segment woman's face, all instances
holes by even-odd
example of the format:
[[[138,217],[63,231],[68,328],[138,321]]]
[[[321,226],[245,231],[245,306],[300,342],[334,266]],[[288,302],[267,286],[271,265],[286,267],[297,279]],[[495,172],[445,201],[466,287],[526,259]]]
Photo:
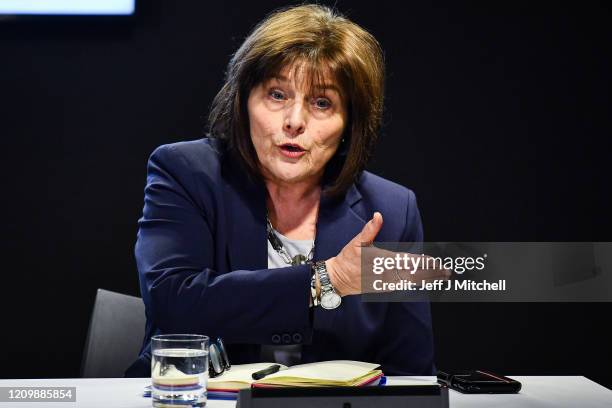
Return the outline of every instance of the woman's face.
[[[253,88],[248,97],[248,110],[251,138],[260,162],[263,175],[267,180],[282,183],[312,182],[317,183],[322,175],[326,164],[332,157],[338,148],[347,120],[346,102],[341,99],[338,85],[328,77],[324,78],[323,85],[312,94],[302,79],[302,71],[287,67],[277,76]]]

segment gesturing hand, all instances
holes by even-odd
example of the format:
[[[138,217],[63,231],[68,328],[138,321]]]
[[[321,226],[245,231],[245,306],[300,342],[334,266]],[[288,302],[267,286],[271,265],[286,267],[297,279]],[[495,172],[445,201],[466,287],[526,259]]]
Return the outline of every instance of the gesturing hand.
[[[396,282],[401,279],[414,282],[418,284],[424,281],[429,282],[437,280],[447,280],[450,276],[450,271],[443,268],[432,268],[428,269],[420,266],[428,265],[425,261],[428,256],[399,252],[402,256],[413,258],[423,258],[421,262],[415,262],[416,265],[421,265],[414,271],[400,270],[389,270],[383,275],[378,276],[371,273],[365,276],[366,287],[362,289],[362,265],[373,265],[373,259],[377,257],[393,258],[399,253],[379,248],[370,247],[383,225],[383,218],[379,212],[375,212],[372,218],[354,238],[342,249],[338,255],[327,260],[326,265],[331,282],[337,293],[341,296],[358,294],[375,291],[369,283],[375,279],[382,279],[387,282]],[[367,254],[368,259],[362,260],[362,252],[364,247],[368,247]]]
[[[383,220],[382,216],[379,212],[375,212],[372,218],[363,228],[340,252],[337,256],[333,257],[326,261],[326,265],[331,282],[337,293],[341,296],[356,294],[361,293],[361,255],[362,247],[371,245],[383,224]]]

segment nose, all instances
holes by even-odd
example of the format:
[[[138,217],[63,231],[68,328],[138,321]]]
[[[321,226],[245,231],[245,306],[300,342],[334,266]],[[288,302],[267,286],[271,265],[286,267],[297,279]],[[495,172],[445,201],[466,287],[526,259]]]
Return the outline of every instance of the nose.
[[[289,135],[293,137],[297,136],[303,133],[305,129],[306,123],[306,117],[307,112],[304,108],[303,103],[299,102],[295,102],[286,108],[285,116],[283,126],[283,130]]]

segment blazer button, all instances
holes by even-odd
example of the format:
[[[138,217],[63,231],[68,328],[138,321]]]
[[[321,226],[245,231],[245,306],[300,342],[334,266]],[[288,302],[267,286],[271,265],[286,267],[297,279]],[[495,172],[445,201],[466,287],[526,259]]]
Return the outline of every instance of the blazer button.
[[[294,333],[292,337],[293,338],[293,342],[298,344],[301,343],[303,338],[301,334],[299,333]]]
[[[277,344],[279,344],[281,340],[281,339],[280,335],[276,334],[273,334],[271,338],[272,343]]]
[[[282,335],[282,340],[284,344],[291,344],[291,339],[292,341],[291,335],[290,335],[286,333]]]

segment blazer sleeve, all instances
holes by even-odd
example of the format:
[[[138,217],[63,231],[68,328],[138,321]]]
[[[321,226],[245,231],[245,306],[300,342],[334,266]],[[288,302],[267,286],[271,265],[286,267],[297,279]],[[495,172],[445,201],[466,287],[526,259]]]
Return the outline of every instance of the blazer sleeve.
[[[212,184],[205,186],[198,185],[183,155],[170,145],[159,147],[151,156],[148,163],[143,214],[140,220],[135,252],[141,288],[148,318],[163,333],[200,333],[212,336],[222,336],[229,343],[269,343],[274,335],[279,332],[300,333],[305,342],[312,336],[312,329],[308,304],[309,298],[310,268],[306,265],[276,269],[237,270],[221,274],[214,269],[215,243],[212,203],[198,198],[206,188],[215,188]]]
[[[401,302],[389,303],[384,325],[381,351],[378,357],[386,375],[435,375],[433,336],[430,305],[426,298],[421,301]],[[409,189],[405,228],[402,237],[402,242],[422,243],[423,239],[423,227],[415,196]]]

